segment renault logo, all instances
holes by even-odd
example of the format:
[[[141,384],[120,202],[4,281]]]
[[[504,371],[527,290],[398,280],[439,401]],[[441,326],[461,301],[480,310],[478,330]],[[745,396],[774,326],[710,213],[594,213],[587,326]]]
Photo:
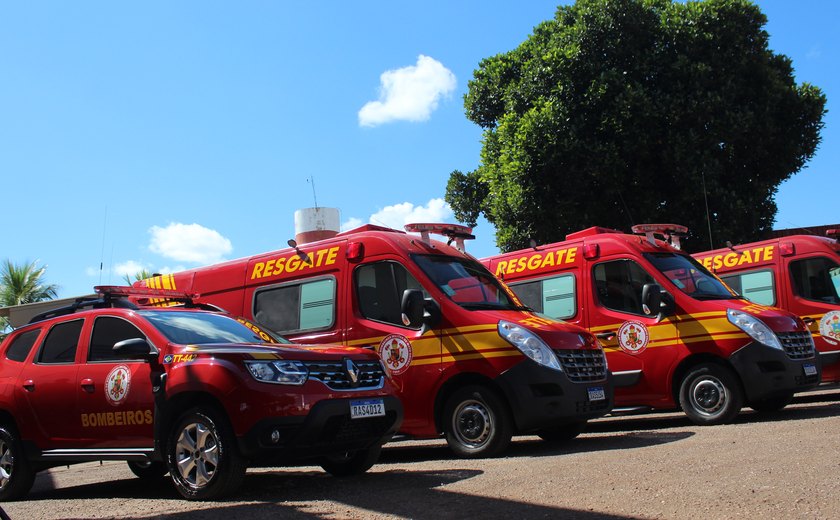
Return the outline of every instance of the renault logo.
[[[357,385],[359,381],[360,370],[358,366],[350,359],[346,359],[344,363],[345,367],[345,371],[350,381],[353,386]]]

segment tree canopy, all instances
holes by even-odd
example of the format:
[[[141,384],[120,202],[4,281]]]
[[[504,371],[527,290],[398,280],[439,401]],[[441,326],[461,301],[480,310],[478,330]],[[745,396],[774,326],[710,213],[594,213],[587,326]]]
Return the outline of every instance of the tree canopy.
[[[0,267],[0,306],[4,307],[25,304],[54,299],[57,295],[58,285],[44,283],[45,266],[39,267],[36,261],[17,264],[8,259]],[[0,330],[4,330],[9,326],[5,318],[0,318]]]
[[[826,100],[820,89],[807,83],[796,85],[791,59],[769,50],[764,14],[748,0],[714,0],[681,3],[668,0],[578,0],[574,5],[559,7],[554,19],[541,23],[517,49],[482,60],[465,95],[466,116],[484,129],[480,166],[473,172],[453,171],[447,184],[446,198],[459,220],[474,225],[480,213],[497,227],[496,243],[504,252],[526,246],[530,237],[541,243],[563,240],[567,233],[595,225],[627,230],[635,223],[672,222],[689,226],[688,250],[708,249],[710,225],[716,248],[725,241],[744,242],[761,238],[771,230],[777,209],[774,199],[779,184],[800,170],[817,149]]]

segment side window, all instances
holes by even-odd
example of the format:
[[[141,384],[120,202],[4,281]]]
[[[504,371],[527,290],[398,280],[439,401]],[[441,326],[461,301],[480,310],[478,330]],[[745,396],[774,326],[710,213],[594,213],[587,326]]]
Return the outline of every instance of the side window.
[[[763,270],[733,275],[721,276],[721,279],[734,290],[752,302],[764,305],[773,305],[776,303],[773,273],[768,270]]]
[[[52,327],[45,339],[38,356],[37,361],[39,363],[47,364],[70,363],[74,362],[79,339],[84,320],[75,320],[73,321],[60,323]]]
[[[571,274],[558,276],[535,281],[516,284],[510,284],[512,288],[523,303],[536,311],[556,319],[567,319],[573,317],[576,313],[576,298],[575,277]]]
[[[605,307],[612,310],[640,315],[644,315],[641,300],[642,287],[647,283],[655,283],[654,279],[638,264],[631,260],[618,260],[601,263],[594,266],[593,274],[598,302]]]
[[[145,335],[131,323],[123,319],[114,317],[98,317],[94,324],[88,356],[88,361],[103,361],[124,360],[125,358],[115,355],[113,348],[114,344],[127,339],[140,338],[145,338]]]
[[[287,284],[258,291],[255,296],[253,311],[255,320],[274,332],[285,333],[328,328],[334,323],[335,305],[335,278],[322,278]]]
[[[13,339],[6,352],[6,358],[13,361],[24,362],[28,356],[40,333],[41,329],[34,329],[21,334]]]
[[[354,275],[355,289],[360,311],[363,317],[404,327],[401,317],[401,307],[402,295],[406,289],[417,289],[423,291],[422,287],[410,273],[399,263],[388,261],[363,265],[357,268]]]
[[[790,262],[789,270],[794,293],[798,296],[813,301],[836,304],[840,304],[840,268],[836,262],[824,257],[815,257]]]

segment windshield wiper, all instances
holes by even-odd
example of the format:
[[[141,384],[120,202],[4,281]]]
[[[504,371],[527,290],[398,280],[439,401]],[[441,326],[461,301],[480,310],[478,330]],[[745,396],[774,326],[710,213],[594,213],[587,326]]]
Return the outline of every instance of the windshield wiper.
[[[518,310],[516,311],[530,310],[530,308],[523,306],[515,306],[506,304],[487,302],[466,302],[458,304],[463,308],[469,310]]]
[[[739,296],[724,295],[708,294],[703,293],[699,294],[695,293],[695,294],[690,295],[695,299],[703,301],[714,300],[723,300],[744,299],[743,297]]]

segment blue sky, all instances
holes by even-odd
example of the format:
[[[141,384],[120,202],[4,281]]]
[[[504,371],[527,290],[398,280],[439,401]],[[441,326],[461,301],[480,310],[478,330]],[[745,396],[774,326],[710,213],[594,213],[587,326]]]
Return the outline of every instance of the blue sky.
[[[455,220],[442,200],[450,171],[475,169],[479,162],[481,130],[464,116],[462,97],[480,59],[517,47],[539,22],[553,17],[557,1],[500,2],[495,0],[450,2],[195,2],[6,2],[0,22],[0,164],[6,221],[0,244],[0,257],[19,262],[35,260],[48,266],[47,280],[59,285],[62,297],[89,293],[93,285],[120,282],[123,273],[145,268],[159,273],[281,248],[294,233],[293,210],[314,205],[312,177],[318,205],[340,208],[342,223],[371,222],[400,226],[406,221]],[[829,111],[820,149],[807,168],[780,187],[776,228],[840,223],[837,201],[840,157],[840,76],[838,72],[840,3],[829,0],[798,2],[775,0],[758,2],[769,19],[770,48],[793,58],[798,82],[813,82],[827,94]],[[467,250],[480,257],[496,253],[492,227],[481,221]]]

